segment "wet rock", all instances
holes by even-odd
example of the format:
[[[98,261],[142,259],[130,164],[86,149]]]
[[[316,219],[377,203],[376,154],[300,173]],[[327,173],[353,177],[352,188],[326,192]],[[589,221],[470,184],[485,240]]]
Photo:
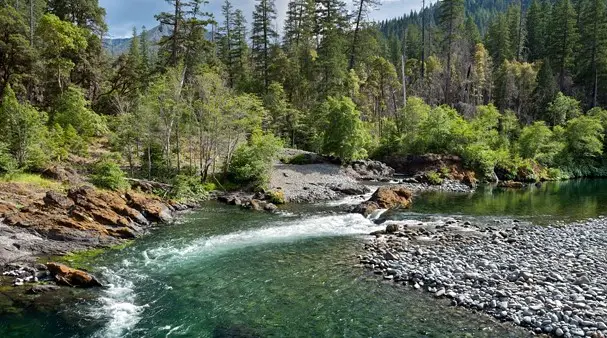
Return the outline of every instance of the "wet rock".
[[[126,195],[127,200],[129,205],[143,214],[145,217],[153,222],[164,223],[168,223],[172,221],[172,217],[171,212],[168,206],[158,199],[151,197],[147,197],[143,195],[129,192]]]
[[[55,291],[59,289],[60,287],[56,285],[50,284],[43,284],[39,285],[35,285],[31,287],[28,291],[28,293],[33,294],[37,294]]]
[[[524,188],[525,186],[525,184],[521,182],[513,181],[499,181],[498,183],[498,187],[506,188],[517,189]]]
[[[54,278],[57,283],[68,286],[77,287],[98,287],[102,285],[94,276],[84,271],[76,269],[71,268],[65,265],[58,263],[50,262],[46,264],[46,265],[51,274]]]
[[[412,194],[410,190],[400,186],[387,186],[378,188],[368,201],[363,202],[354,209],[353,212],[362,214],[367,216],[378,209],[406,208],[410,206],[412,198]]]

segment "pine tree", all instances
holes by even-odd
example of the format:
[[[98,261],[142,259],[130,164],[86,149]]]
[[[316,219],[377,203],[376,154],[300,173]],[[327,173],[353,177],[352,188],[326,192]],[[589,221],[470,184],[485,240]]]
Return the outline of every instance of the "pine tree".
[[[278,34],[275,29],[276,11],[274,0],[257,0],[253,14],[253,24],[251,40],[252,40],[252,55],[256,69],[261,78],[262,92],[266,92],[270,83],[269,75],[270,57],[270,52],[273,40],[277,38]]]
[[[541,7],[540,0],[533,0],[528,10],[526,17],[526,34],[525,47],[527,55],[527,60],[531,62],[545,58],[546,32],[546,17],[548,13],[545,12],[545,8]],[[547,6],[550,6],[549,2]]]
[[[246,35],[247,35],[246,20],[241,10],[237,9],[234,13],[233,31],[232,35],[233,44],[231,48],[232,61],[233,61],[234,86],[240,90],[249,89],[251,72],[248,60],[249,60],[250,52]]]
[[[573,63],[575,47],[578,38],[577,33],[577,26],[576,24],[577,16],[571,0],[559,0],[553,8],[551,16],[551,21],[549,26],[550,38],[548,49],[548,55],[552,65],[558,73],[558,81],[560,90],[565,92],[565,81],[567,73],[571,70]]]
[[[353,34],[353,39],[350,54],[349,69],[354,68],[355,63],[356,51],[359,35],[360,29],[364,22],[363,21],[368,15],[369,11],[380,4],[379,0],[355,0],[354,3],[355,8],[357,8],[356,18],[354,24],[355,26]]]
[[[344,38],[345,36],[344,32],[347,25],[347,13],[344,2],[337,0],[319,0],[317,10],[317,34],[321,39],[318,49],[318,64],[321,76],[318,80],[319,87],[318,90],[321,96],[336,95],[343,95],[346,83],[348,60],[346,54],[346,48],[344,48],[347,43]]]
[[[150,53],[148,33],[146,27],[143,25],[142,30],[139,40],[140,40],[140,47],[141,57],[142,69],[143,73],[147,75],[150,69],[151,62],[150,57]]]
[[[228,75],[228,82],[230,87],[233,87],[234,83],[234,64],[232,49],[234,44],[233,40],[234,28],[234,11],[230,0],[225,0],[221,10],[224,20],[219,30],[219,50],[220,58],[226,67]]]
[[[445,93],[445,100],[447,103],[451,103],[451,94],[452,88],[451,84],[452,74],[452,62],[454,55],[457,40],[459,39],[464,17],[464,0],[441,0],[439,3],[439,21],[444,34],[444,48],[446,56]]]
[[[548,59],[543,61],[537,76],[537,86],[533,93],[533,101],[535,104],[535,119],[543,118],[546,122],[550,120],[545,116],[545,111],[551,101],[552,102],[558,92],[557,83],[556,83],[552,68]]]
[[[581,30],[581,47],[577,59],[579,63],[579,68],[578,77],[581,83],[589,84],[591,96],[590,106],[595,107],[598,103],[599,82],[603,80],[607,72],[607,15],[604,1],[600,0],[586,0],[581,5],[582,11],[580,16],[582,20],[580,24]]]
[[[494,62],[495,66],[500,67],[505,60],[511,60],[514,56],[511,46],[510,39],[510,31],[508,25],[508,17],[504,14],[500,14],[490,24],[486,37],[486,45]]]

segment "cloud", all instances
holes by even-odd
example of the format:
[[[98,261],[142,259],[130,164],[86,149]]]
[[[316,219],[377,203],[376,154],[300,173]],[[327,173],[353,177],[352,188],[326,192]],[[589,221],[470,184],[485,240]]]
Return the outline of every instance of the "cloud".
[[[133,27],[141,28],[141,26],[145,26],[149,29],[157,25],[154,15],[164,11],[171,11],[171,5],[167,2],[163,0],[99,0],[100,6],[104,7],[107,13],[106,18],[109,28],[109,36],[113,38],[131,36]],[[408,13],[412,10],[421,8],[421,0],[383,0],[383,4],[378,9],[370,14],[370,19],[378,21],[401,16],[406,13]],[[232,0],[233,6],[242,10],[250,24],[255,3],[255,0]],[[209,4],[205,6],[204,10],[213,13],[218,22],[222,22],[221,7],[224,1],[215,1],[211,0]],[[282,27],[289,0],[276,0],[276,5],[278,14],[277,23],[280,29]],[[349,0],[350,8],[353,1]]]

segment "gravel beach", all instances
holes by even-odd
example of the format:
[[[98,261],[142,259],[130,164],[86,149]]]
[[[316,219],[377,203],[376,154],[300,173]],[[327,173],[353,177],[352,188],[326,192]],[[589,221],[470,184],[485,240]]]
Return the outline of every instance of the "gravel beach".
[[[423,223],[417,221],[387,222],[387,235],[378,234],[365,246],[366,254],[360,257],[363,264],[371,270],[389,280],[433,293],[435,297],[449,297],[453,304],[484,312],[504,321],[511,321],[532,331],[558,337],[605,337],[607,333],[607,218],[599,218],[560,227],[543,227],[511,221],[503,222],[490,226],[476,225],[452,219]]]

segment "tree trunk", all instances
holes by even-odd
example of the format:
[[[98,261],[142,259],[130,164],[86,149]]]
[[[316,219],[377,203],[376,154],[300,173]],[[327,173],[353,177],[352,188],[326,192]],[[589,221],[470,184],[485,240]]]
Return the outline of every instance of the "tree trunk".
[[[422,0],[422,8],[421,12],[422,20],[422,33],[421,64],[421,77],[422,81],[424,80],[425,76],[425,29],[425,0]]]
[[[356,20],[352,46],[351,53],[350,57],[349,70],[354,68],[355,62],[355,52],[358,35],[360,24],[361,19],[365,0],[358,0],[360,1],[357,18]]]

